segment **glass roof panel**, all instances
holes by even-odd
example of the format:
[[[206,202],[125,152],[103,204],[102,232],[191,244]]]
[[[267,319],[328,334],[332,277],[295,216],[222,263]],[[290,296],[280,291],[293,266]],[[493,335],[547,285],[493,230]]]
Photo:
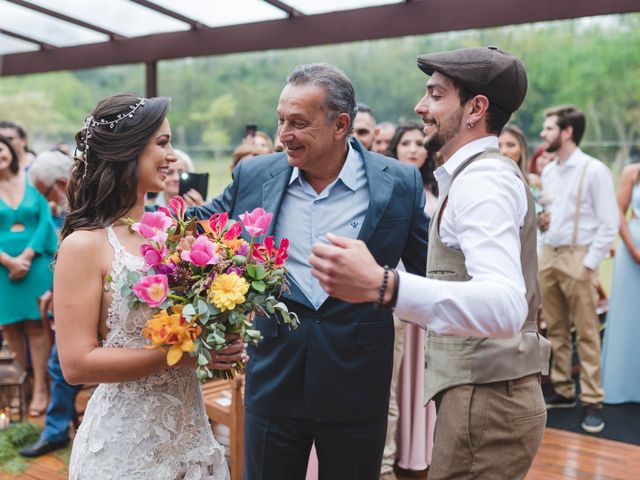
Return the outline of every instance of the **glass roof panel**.
[[[0,5],[0,28],[26,36],[56,46],[67,46],[99,42],[108,40],[108,36],[73,24],[68,23],[26,8],[2,1]]]
[[[128,37],[142,36],[155,33],[185,30],[189,29],[189,25],[181,21],[126,0],[67,0],[63,1],[57,0],[29,0],[35,4],[53,10]]]
[[[402,0],[283,0],[284,2],[305,14],[316,14],[367,7],[398,3],[401,3]]]
[[[283,18],[287,17],[287,13],[261,0],[219,0],[207,2],[205,9],[202,0],[182,0],[178,3],[174,0],[151,0],[155,3],[198,21],[207,26],[214,27],[250,23]]]
[[[0,55],[11,53],[20,53],[24,52],[35,51],[39,49],[39,46],[22,40],[11,37],[6,35],[0,34]],[[1,65],[0,68],[1,71]]]

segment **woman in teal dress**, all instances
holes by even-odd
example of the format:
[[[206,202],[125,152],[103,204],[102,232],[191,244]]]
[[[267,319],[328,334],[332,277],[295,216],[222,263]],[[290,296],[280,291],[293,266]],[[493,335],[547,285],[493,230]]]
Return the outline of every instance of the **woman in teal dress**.
[[[46,376],[47,359],[50,352],[50,339],[40,319],[38,297],[52,287],[53,274],[50,265],[57,246],[57,237],[47,201],[27,181],[16,154],[6,138],[0,136],[0,324],[4,338],[21,363],[26,365],[26,338],[28,338],[34,376],[34,390],[29,412],[32,417],[43,413],[48,403]]]
[[[618,191],[618,203],[621,213],[620,241],[615,258],[612,289],[606,323],[602,360],[603,388],[605,392],[605,402],[614,404],[632,402],[640,402],[640,350],[639,346],[640,330],[640,163],[625,167],[621,176]],[[631,208],[631,217],[627,222],[625,213]]]

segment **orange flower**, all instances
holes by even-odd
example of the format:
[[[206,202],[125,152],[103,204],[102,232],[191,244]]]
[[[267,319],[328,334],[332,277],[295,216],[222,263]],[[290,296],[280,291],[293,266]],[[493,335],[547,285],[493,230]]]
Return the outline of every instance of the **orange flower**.
[[[147,348],[158,348],[162,350],[165,345],[170,346],[167,353],[167,364],[171,366],[174,365],[182,358],[183,352],[192,352],[196,349],[193,340],[199,336],[201,332],[201,327],[194,322],[187,322],[181,313],[185,305],[176,305],[170,308],[171,314],[167,310],[163,310],[152,317],[147,323],[142,332],[143,336],[152,342]]]

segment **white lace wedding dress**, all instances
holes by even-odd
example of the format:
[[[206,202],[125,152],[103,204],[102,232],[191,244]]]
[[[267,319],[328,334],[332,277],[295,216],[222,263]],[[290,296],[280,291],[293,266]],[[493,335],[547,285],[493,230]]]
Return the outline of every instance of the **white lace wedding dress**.
[[[74,440],[69,470],[71,480],[79,479],[102,480],[110,479],[197,480],[228,480],[229,476],[223,449],[214,438],[205,413],[202,397],[193,369],[173,368],[133,381],[119,383],[99,384],[89,401],[80,427]],[[113,281],[110,286],[113,297],[108,313],[107,324],[109,331],[103,347],[142,348],[145,344],[141,332],[151,313],[147,306],[129,311],[127,298],[122,298]],[[108,238],[115,251],[111,277],[115,279],[126,274],[126,270],[141,271],[144,260],[125,251],[112,229],[108,227]]]

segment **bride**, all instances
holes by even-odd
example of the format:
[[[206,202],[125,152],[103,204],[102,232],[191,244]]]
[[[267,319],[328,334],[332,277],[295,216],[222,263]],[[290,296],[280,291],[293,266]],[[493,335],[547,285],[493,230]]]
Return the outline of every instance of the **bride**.
[[[70,466],[70,479],[229,479],[223,448],[213,438],[195,375],[193,358],[185,355],[177,365],[168,368],[165,354],[155,349],[145,349],[141,332],[152,311],[145,305],[129,310],[129,298],[121,296],[114,283],[129,270],[142,270],[144,263],[138,252],[144,240],[121,221],[127,217],[139,219],[144,212],[145,193],[163,191],[168,166],[177,160],[171,145],[171,130],[166,116],[170,101],[166,98],[141,99],[132,94],[117,94],[100,101],[86,120],[76,139],[79,153],[68,186],[69,209],[62,231],[62,240],[55,269],[54,292],[57,338],[63,374],[70,383],[100,383],[89,402],[73,445]],[[226,369],[234,361],[245,358],[242,341],[229,337],[227,347],[212,361],[211,368]]]

